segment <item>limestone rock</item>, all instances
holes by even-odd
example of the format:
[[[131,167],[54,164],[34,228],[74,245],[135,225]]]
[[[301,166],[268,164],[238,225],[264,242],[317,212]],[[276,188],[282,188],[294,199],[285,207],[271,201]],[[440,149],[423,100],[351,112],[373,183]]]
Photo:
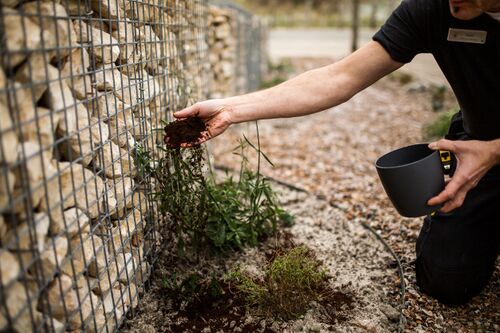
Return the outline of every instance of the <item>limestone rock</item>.
[[[81,233],[90,233],[90,220],[88,217],[81,209],[75,207],[69,209],[65,211],[61,219],[51,219],[50,224],[49,231],[51,235],[62,235],[67,233],[71,239]]]
[[[96,69],[95,77],[96,81],[96,89],[99,91],[112,91],[119,90],[123,86],[128,87],[128,81],[125,76],[122,75],[115,65],[105,65]],[[124,79],[127,80],[126,81],[124,86]]]
[[[73,164],[72,166],[73,172],[73,176],[69,168],[63,171],[61,178],[62,188],[62,192],[70,194],[74,192],[74,198],[69,199],[71,204],[74,199],[74,205],[84,211],[90,218],[94,219],[98,217],[100,205],[102,201],[102,194],[104,191],[104,184],[101,178],[94,175],[92,171],[85,169]],[[75,185],[72,185],[72,178]]]
[[[103,144],[101,143],[107,141],[109,137],[109,133],[108,126],[96,118],[90,118],[88,128],[81,129],[78,133],[75,133],[61,145],[62,156],[63,155],[67,161],[81,161],[82,165],[88,166],[94,158],[100,152],[96,149]]]
[[[9,288],[10,283],[17,279],[20,273],[20,266],[18,261],[14,255],[8,251],[4,249],[0,249],[0,269],[1,281],[3,288]]]
[[[106,177],[111,178],[115,178],[128,175],[134,175],[136,170],[135,169],[135,165],[132,156],[125,150],[120,148],[119,146],[112,142],[107,142],[109,143],[104,144],[102,154],[97,155],[95,162],[96,167],[100,169],[105,171]]]
[[[96,324],[95,327],[92,321],[86,328],[86,332],[92,333],[107,332],[114,332],[118,324],[117,318],[122,318],[123,314],[121,310],[117,309],[113,311],[106,313],[104,307],[102,303],[97,306],[97,308],[94,313],[95,317],[94,318]]]
[[[110,181],[109,192],[111,192],[112,196],[116,201],[116,205],[114,210],[110,211],[111,216],[115,218],[117,217],[119,218],[123,216],[126,212],[126,208],[131,208],[133,203],[134,182],[132,178],[128,177],[122,177],[118,178],[112,179]]]
[[[30,52],[39,48],[40,46],[42,35],[42,31],[39,26],[26,16],[22,17],[19,11],[1,6],[0,10],[0,14],[3,18],[5,50],[8,54],[6,57],[4,51],[3,62],[6,67],[11,68],[16,66],[23,62]]]
[[[142,78],[141,85],[142,83],[142,88],[144,91],[144,99],[146,103],[151,103],[155,98],[156,97],[163,93],[166,93],[166,91],[162,91],[161,87],[156,77],[148,74],[145,70],[142,73]]]
[[[57,132],[59,136],[70,135],[84,128],[89,126],[89,116],[88,112],[81,102],[77,102],[73,96],[69,87],[59,82],[50,84],[49,88],[44,96],[45,100],[44,102],[51,110],[55,114],[59,114],[60,116],[58,124]]]
[[[43,213],[38,213],[33,216],[32,221],[25,221],[10,229],[5,237],[4,247],[14,252],[18,252],[21,260],[24,267],[28,267],[34,257],[43,252],[45,248],[45,236],[47,235],[49,224],[49,219],[47,215]]]
[[[119,277],[119,281],[125,284],[129,283],[128,282],[134,275],[136,265],[134,261],[134,259],[131,253],[119,253],[121,254],[117,254],[116,261],[118,268]]]
[[[18,318],[13,324],[12,330],[8,332],[22,333],[27,332],[31,332],[33,325],[36,327],[42,323],[43,317],[35,308],[36,304],[34,304],[35,295],[32,295],[30,291],[26,291],[24,285],[19,282],[14,282],[9,288],[5,290],[6,294],[5,304],[7,305],[8,314],[10,318]],[[4,328],[1,326],[6,326],[7,322],[5,310],[6,310],[3,305],[0,309],[0,328]],[[30,299],[32,304],[29,303],[26,292],[30,293]]]
[[[4,219],[3,215],[0,214],[0,244],[4,243],[5,241],[5,236],[7,235],[8,229],[7,225]]]
[[[80,310],[82,313],[83,321],[82,326],[93,326],[93,312],[94,314],[93,308],[96,308],[98,303],[100,302],[99,297],[97,296],[89,289],[87,284],[82,285],[77,287],[75,292],[77,292],[81,301],[81,305]],[[80,322],[80,319],[72,319],[77,322]],[[79,313],[74,315],[79,317]]]
[[[138,97],[141,96],[141,84],[135,81],[131,81],[127,75],[120,73],[116,66],[111,65],[107,65],[97,69],[95,76],[96,80],[96,89],[99,91],[112,91],[119,100],[129,105],[136,105],[138,102]]]
[[[59,119],[58,115],[52,114],[50,110],[42,107],[38,107],[32,111],[20,112],[18,116],[21,132],[20,139],[26,142],[40,143],[41,149],[44,150],[44,154],[49,160],[52,156],[52,152],[54,143],[54,135]]]
[[[153,128],[151,124],[151,121],[143,118],[142,119],[135,117],[134,118],[134,122],[133,122],[135,126],[132,129],[132,134],[135,140],[140,141],[142,141],[147,138],[147,137],[152,135],[152,132]]]
[[[118,40],[120,49],[120,56],[119,58],[121,67],[121,72],[127,74],[144,68],[145,62],[140,51],[140,45],[137,45],[140,35],[140,31],[135,28],[132,22],[125,21],[116,24],[115,29],[112,33],[113,37]]]
[[[132,308],[134,308],[138,305],[139,299],[138,289],[135,283],[130,283],[128,286],[127,294],[129,303],[130,304]]]
[[[122,102],[120,99],[113,94],[108,93],[104,93],[98,97],[95,103],[92,104],[92,115],[98,118],[103,121],[108,121],[109,118],[114,116],[117,113],[131,112],[131,106]]]
[[[88,50],[96,59],[99,63],[107,64],[114,63],[117,59],[120,53],[120,49],[118,46],[118,41],[112,37],[109,33],[92,26],[80,20],[74,20],[74,27],[77,37],[77,43],[90,44],[93,46]]]
[[[159,23],[162,17],[166,16],[166,14],[161,12],[160,9],[158,0],[153,0],[148,2],[131,2],[129,8],[127,8],[126,13],[128,17],[133,18],[137,20],[142,24],[152,24]]]
[[[14,251],[17,250],[35,250],[39,252],[43,252],[45,247],[45,236],[47,235],[49,224],[49,220],[47,215],[43,213],[36,213],[33,218],[33,221],[29,222],[26,221],[10,229],[6,238],[10,241],[5,244],[7,248]],[[31,235],[36,243],[34,245],[31,240],[30,234],[34,229],[34,234]]]
[[[0,104],[1,104],[7,105],[7,94],[3,91],[7,86],[7,80],[3,69],[0,65]]]
[[[17,7],[20,2],[20,0],[0,0],[0,5],[3,6],[13,8]]]
[[[130,251],[131,244],[131,240],[135,230],[135,226],[132,221],[125,219],[118,222],[118,226],[112,228],[111,231],[112,236],[110,239],[109,249],[111,253],[128,252]],[[128,228],[128,223],[126,223],[130,221],[130,228]]]
[[[81,0],[66,0],[61,3],[65,8],[68,14],[72,16],[84,16],[91,10],[90,8],[86,8],[86,4],[81,2]]]
[[[116,318],[119,323],[122,316],[128,308],[128,296],[126,292],[125,288],[120,288],[122,284],[118,283],[114,287],[109,290],[106,295],[103,296],[103,300],[102,309],[106,314],[112,314],[112,318],[116,313]]]
[[[45,278],[52,277],[57,272],[59,267],[65,262],[65,258],[67,254],[68,250],[68,240],[66,236],[60,236],[46,242],[46,248],[44,252],[42,252],[40,257],[42,270],[43,270],[43,275]]]
[[[40,98],[47,89],[48,83],[56,80],[59,76],[58,70],[54,67],[50,65],[50,58],[42,53],[34,53],[28,57],[28,60],[19,67],[14,77],[16,81],[24,84],[29,83],[33,86],[33,90],[36,102]]]
[[[77,296],[73,289],[73,283],[71,278],[67,275],[61,274],[60,276],[56,277],[48,287],[46,291],[46,296],[50,305],[51,315],[55,318],[61,321],[65,322],[65,313],[66,311],[70,313],[78,309],[78,301]],[[48,310],[46,307],[40,306],[39,307],[41,311]]]
[[[13,80],[9,80],[7,83],[8,94],[7,95],[7,103],[4,105],[10,110],[13,122],[17,125],[19,114],[26,114],[31,115],[35,114],[36,105],[39,101],[39,93],[36,89],[32,90],[27,86]]]
[[[119,2],[122,2],[119,0],[91,0],[90,3],[92,9],[97,13],[99,13],[100,17],[108,19],[107,23],[114,27],[118,24],[117,22],[124,18],[123,13],[120,9]]]
[[[50,312],[53,317],[67,324],[67,330],[76,330],[82,326],[80,311],[85,321],[91,314],[92,310],[91,304],[97,304],[98,300],[96,296],[84,288],[74,289],[72,279],[68,276],[64,274],[61,274],[49,285],[46,291],[46,296],[50,305]],[[39,308],[44,312],[48,309],[39,304]]]
[[[132,280],[135,283],[137,283],[137,285],[141,286],[147,281],[149,277],[151,272],[149,263],[146,261],[144,259],[142,251],[140,248],[132,248],[132,254],[134,259],[135,265],[135,274]]]
[[[19,146],[18,157],[20,164],[14,169],[16,181],[15,180],[14,196],[18,198],[22,197],[27,190],[29,190],[30,202],[26,196],[23,201],[17,200],[15,210],[18,214],[28,209],[36,208],[40,204],[46,193],[46,186],[48,191],[57,186],[57,177],[55,177],[57,171],[52,164],[50,160],[50,153],[43,151],[41,146],[37,143],[31,142],[25,142]]]
[[[67,274],[71,274],[74,267],[75,275],[87,270],[90,277],[98,277],[99,274],[106,266],[107,249],[100,237],[96,235],[82,234],[82,240],[78,237],[71,240],[70,245],[70,251],[69,255],[71,258],[62,268],[63,272]]]
[[[2,175],[0,177],[0,210],[6,209],[9,203],[9,197],[13,198],[14,194],[15,177],[13,173],[7,168],[0,167]]]
[[[58,164],[58,168],[61,173],[60,178],[62,199],[58,191],[49,191],[48,194],[49,201],[48,206],[43,199],[40,207],[42,211],[49,212],[49,207],[53,207],[57,205],[61,205],[65,209],[73,207],[79,208],[88,216],[92,219],[96,219],[103,210],[103,200],[104,184],[102,179],[89,170],[84,168],[81,164],[62,162]]]
[[[18,138],[13,126],[13,123],[7,107],[0,102],[0,131],[2,134],[0,144],[0,164],[6,163],[9,164],[15,162],[17,159],[18,142]],[[2,200],[1,185],[0,188],[0,208],[2,205]]]
[[[149,25],[144,25],[139,28],[140,33],[139,37],[145,49],[145,58],[149,60],[156,59],[163,59],[166,55],[166,49],[165,45],[156,34],[152,27]]]
[[[106,270],[100,272],[98,279],[99,279],[99,283],[94,286],[93,291],[99,295],[103,295],[107,293],[118,281],[118,274],[117,265],[114,260],[110,259]]]
[[[65,80],[66,85],[70,88],[75,98],[80,99],[86,99],[91,96],[95,91],[92,86],[91,78],[88,74],[90,69],[90,56],[85,48],[77,48],[72,51],[61,69],[61,78]]]
[[[138,125],[134,123],[134,118],[130,109],[129,111],[120,112],[117,117],[112,117],[108,122],[110,137],[110,139],[120,147],[127,149],[133,149],[135,146],[135,140],[132,134],[131,130]]]
[[[27,14],[32,14],[28,17],[44,30],[44,34],[48,35],[44,40],[44,48],[56,48],[58,49],[49,51],[49,54],[59,59],[60,59],[68,55],[72,48],[76,46],[76,37],[75,32],[67,13],[65,9],[61,4],[53,2],[44,2],[35,1],[22,4],[22,10]]]

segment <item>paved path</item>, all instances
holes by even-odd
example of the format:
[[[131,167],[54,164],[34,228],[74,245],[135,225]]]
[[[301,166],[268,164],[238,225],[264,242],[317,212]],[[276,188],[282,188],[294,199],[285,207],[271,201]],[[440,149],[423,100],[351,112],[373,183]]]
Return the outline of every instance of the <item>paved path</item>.
[[[291,29],[279,28],[271,30],[269,49],[271,59],[275,61],[284,57],[332,57],[338,59],[350,54],[351,42],[351,31],[348,29],[329,29],[313,28],[309,29],[299,28]],[[425,54],[416,57],[413,62],[404,66],[401,70],[409,73],[418,79],[438,85],[447,84],[446,80],[434,60],[432,56]],[[360,34],[360,40],[359,44],[362,45],[370,40],[375,30],[361,29]]]

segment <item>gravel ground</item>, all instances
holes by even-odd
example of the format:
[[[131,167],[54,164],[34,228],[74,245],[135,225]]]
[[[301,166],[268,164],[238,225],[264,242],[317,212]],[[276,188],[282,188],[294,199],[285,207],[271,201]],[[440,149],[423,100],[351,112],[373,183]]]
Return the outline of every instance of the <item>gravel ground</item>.
[[[273,162],[275,167],[263,165],[262,174],[307,190],[310,195],[276,185],[286,208],[296,215],[296,224],[289,230],[297,243],[305,244],[316,252],[332,276],[331,283],[338,290],[353,296],[354,304],[339,311],[346,317],[337,323],[325,322],[318,306],[314,306],[302,319],[285,323],[274,319],[260,320],[250,315],[244,315],[233,322],[229,319],[216,325],[176,328],[175,322],[188,320],[162,292],[162,279],[176,269],[188,271],[207,269],[220,272],[241,265],[259,267],[267,247],[272,245],[273,239],[257,249],[250,249],[223,259],[219,258],[205,259],[200,263],[170,260],[170,252],[162,254],[149,287],[134,317],[121,328],[125,332],[235,332],[239,331],[282,332],[393,332],[397,331],[400,280],[395,262],[389,252],[362,226],[361,222],[369,224],[388,242],[401,259],[406,285],[404,314],[407,332],[500,332],[499,265],[491,282],[485,291],[466,305],[458,307],[445,307],[417,290],[413,265],[415,243],[421,224],[421,219],[401,218],[390,204],[378,180],[373,164],[377,157],[388,151],[405,145],[422,142],[422,126],[435,118],[436,114],[432,112],[430,92],[414,82],[402,87],[398,80],[384,79],[337,108],[303,118],[259,122],[261,148]],[[235,169],[239,167],[239,159],[230,153],[243,133],[256,143],[254,124],[246,124],[233,127],[210,144],[214,164]],[[330,59],[296,59],[291,62],[300,71],[330,62]],[[447,96],[446,108],[453,106],[453,96]],[[250,154],[250,161],[256,161]]]
[[[251,248],[225,258],[215,257],[204,257],[198,262],[190,262],[181,259],[173,260],[173,254],[167,249],[161,256],[151,282],[151,286],[145,295],[135,316],[124,325],[122,332],[286,332],[396,332],[399,319],[398,303],[399,284],[395,283],[398,275],[391,255],[376,238],[358,223],[351,223],[343,211],[330,205],[327,201],[319,199],[313,195],[295,191],[274,183],[284,207],[296,217],[296,224],[286,230],[295,245],[307,245],[321,262],[323,267],[331,278],[330,282],[332,289],[352,298],[353,302],[344,304],[335,310],[335,320],[325,320],[325,309],[317,304],[311,304],[311,308],[302,318],[286,322],[273,318],[262,319],[249,312],[237,317],[230,311],[219,313],[198,311],[199,318],[189,317],[188,311],[184,312],[175,306],[164,291],[163,280],[173,272],[198,272],[202,274],[222,273],[240,267],[257,275],[265,262],[270,249],[277,240],[271,239],[257,248]],[[206,323],[200,323],[199,317],[206,319]]]

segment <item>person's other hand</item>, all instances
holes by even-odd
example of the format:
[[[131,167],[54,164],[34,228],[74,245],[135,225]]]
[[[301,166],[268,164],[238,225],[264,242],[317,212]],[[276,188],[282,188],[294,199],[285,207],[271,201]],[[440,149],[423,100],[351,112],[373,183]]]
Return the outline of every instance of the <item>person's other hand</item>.
[[[479,141],[475,140],[467,141],[452,141],[443,139],[429,144],[429,148],[436,150],[447,150],[453,152],[457,160],[457,167],[453,176],[441,193],[428,201],[428,205],[435,205],[444,204],[441,209],[442,212],[447,213],[461,206],[469,190],[475,187],[483,176],[497,163],[496,157],[498,153],[499,146],[498,141]]]
[[[198,117],[204,121],[207,130],[203,132],[200,138],[197,142],[181,144],[181,147],[188,147],[202,143],[217,136],[225,131],[232,123],[230,115],[232,109],[231,106],[225,103],[223,99],[213,99],[200,102],[174,113],[174,117],[180,120],[192,117]]]

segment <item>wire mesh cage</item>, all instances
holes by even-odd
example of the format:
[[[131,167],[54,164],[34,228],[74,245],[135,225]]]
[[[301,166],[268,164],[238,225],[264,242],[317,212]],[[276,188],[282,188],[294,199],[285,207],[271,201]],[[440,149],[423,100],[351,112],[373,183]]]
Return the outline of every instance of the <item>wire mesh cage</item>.
[[[267,70],[267,25],[265,21],[239,6],[227,1],[215,1],[210,5],[208,23],[210,27],[208,38],[211,80],[210,97],[217,98],[253,91],[258,89],[262,80],[262,76]]]
[[[226,5],[218,10],[231,10],[220,15],[203,0],[40,0],[32,1],[0,0],[0,331],[29,332],[57,332],[68,331],[111,332],[117,330],[127,313],[133,313],[163,243],[162,232],[167,221],[159,214],[153,197],[155,180],[148,171],[150,161],[161,157],[162,151],[156,145],[162,142],[162,122],[171,120],[171,113],[215,93],[232,94],[256,89],[265,68],[265,25],[241,8]],[[213,56],[220,46],[225,53],[230,48],[228,59]],[[222,62],[223,74],[231,76],[219,81]]]
[[[161,154],[156,145],[161,139],[162,120],[170,119],[169,113],[208,95],[206,30],[207,5],[205,0],[91,0],[33,1],[1,0],[0,5],[1,66],[0,76],[0,330],[23,332],[88,331],[93,332],[114,331],[127,313],[136,306],[161,241],[160,233],[162,221],[150,196],[154,180],[144,172],[143,154]]]

